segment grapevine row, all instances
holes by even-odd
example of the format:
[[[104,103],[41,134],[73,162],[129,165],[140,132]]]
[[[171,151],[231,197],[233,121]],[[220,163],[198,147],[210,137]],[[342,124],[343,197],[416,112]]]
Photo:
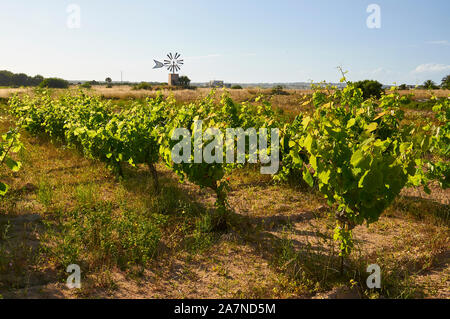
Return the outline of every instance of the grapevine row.
[[[436,180],[444,187],[448,187],[450,138],[448,117],[450,108],[449,100],[437,100],[434,109],[436,117],[423,126],[416,126],[405,122],[401,106],[408,102],[409,97],[399,95],[394,88],[377,101],[372,99],[365,100],[361,90],[349,83],[344,90],[316,88],[310,102],[314,108],[312,115],[299,114],[291,124],[277,120],[270,104],[263,99],[257,98],[258,106],[247,102],[236,104],[225,91],[220,100],[216,103],[214,91],[202,100],[195,103],[178,105],[172,96],[164,100],[161,94],[142,105],[135,103],[126,109],[118,110],[109,102],[80,93],[77,97],[68,95],[55,99],[47,91],[35,96],[13,97],[9,102],[11,112],[19,118],[19,123],[32,133],[44,132],[82,151],[86,156],[104,161],[121,175],[121,163],[126,162],[132,165],[147,164],[154,177],[155,187],[159,187],[154,164],[160,159],[183,180],[186,179],[202,187],[209,187],[217,194],[217,204],[222,210],[227,206],[226,195],[229,186],[225,175],[233,169],[244,164],[193,162],[174,163],[171,150],[178,141],[171,139],[176,128],[185,128],[190,132],[193,140],[195,121],[202,120],[204,133],[208,128],[216,128],[223,132],[228,128],[278,128],[282,132],[280,156],[281,168],[274,178],[278,180],[293,178],[298,183],[306,182],[311,187],[316,186],[335,210],[336,221],[335,238],[341,242],[341,256],[349,255],[352,247],[352,229],[358,224],[375,222],[405,186],[426,186],[431,180]],[[225,147],[220,151],[225,158]],[[192,155],[195,143],[191,141]],[[204,147],[209,141],[203,141]]]

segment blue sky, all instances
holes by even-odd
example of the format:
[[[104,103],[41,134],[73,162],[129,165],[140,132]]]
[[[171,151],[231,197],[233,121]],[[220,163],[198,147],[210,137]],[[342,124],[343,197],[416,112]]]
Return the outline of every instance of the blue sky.
[[[103,80],[107,76],[120,81],[120,70],[124,71],[124,81],[167,81],[167,70],[153,70],[153,59],[163,60],[167,52],[181,52],[186,62],[180,73],[188,75],[194,83],[216,79],[228,82],[269,82],[338,81],[340,77],[336,67],[340,66],[349,71],[348,76],[351,80],[376,79],[386,84],[397,83],[418,84],[429,78],[439,83],[444,75],[450,74],[450,1],[446,0],[340,0],[279,0],[275,1],[247,0],[183,0],[160,1],[156,0],[69,0],[0,0],[0,68],[32,75],[56,76],[74,80]],[[369,29],[366,24],[368,4],[379,4],[381,11],[381,29]],[[81,28],[67,28],[68,14],[66,10],[69,4],[76,4],[80,7]]]

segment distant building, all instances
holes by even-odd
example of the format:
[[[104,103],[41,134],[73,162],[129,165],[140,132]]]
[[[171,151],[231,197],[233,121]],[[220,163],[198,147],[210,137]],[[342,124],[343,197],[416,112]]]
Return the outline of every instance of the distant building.
[[[231,87],[231,84],[227,84],[223,82],[225,81],[213,80],[208,83],[208,86],[214,88]]]

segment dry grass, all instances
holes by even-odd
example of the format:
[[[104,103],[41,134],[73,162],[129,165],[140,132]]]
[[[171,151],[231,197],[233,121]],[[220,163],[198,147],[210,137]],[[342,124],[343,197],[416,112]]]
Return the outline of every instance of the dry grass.
[[[414,99],[417,100],[423,100],[428,99],[433,95],[440,98],[450,97],[450,90],[429,90],[419,89],[415,89],[413,90],[401,90],[398,92],[402,95],[414,94]]]
[[[30,94],[32,93],[32,89],[28,88],[0,88],[0,98],[6,99],[10,97],[11,95],[16,94],[20,94],[24,93],[26,94]]]

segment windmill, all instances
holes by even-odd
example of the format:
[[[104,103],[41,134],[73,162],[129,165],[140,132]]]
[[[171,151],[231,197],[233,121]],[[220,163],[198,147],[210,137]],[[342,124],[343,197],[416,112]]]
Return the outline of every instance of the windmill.
[[[180,70],[182,65],[184,65],[184,61],[185,60],[181,59],[180,60],[181,54],[177,53],[173,54],[171,53],[167,54],[167,59],[164,60],[164,62],[160,62],[154,59],[155,65],[152,69],[157,69],[165,67],[170,72],[169,75],[169,80],[168,84],[171,86],[173,85],[177,85],[179,82],[179,76],[177,72]]]

